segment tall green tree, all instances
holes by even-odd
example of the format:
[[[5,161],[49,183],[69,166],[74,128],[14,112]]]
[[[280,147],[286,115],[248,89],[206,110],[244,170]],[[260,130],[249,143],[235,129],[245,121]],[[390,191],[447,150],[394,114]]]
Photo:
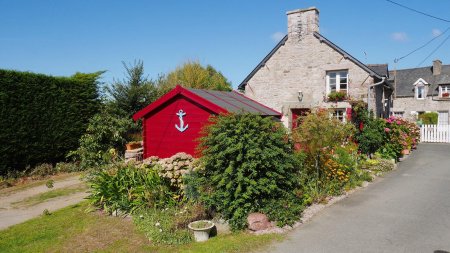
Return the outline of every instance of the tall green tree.
[[[115,80],[111,85],[106,87],[106,91],[110,99],[109,103],[115,110],[117,115],[126,117],[130,117],[135,113],[154,101],[158,96],[157,88],[154,82],[144,74],[144,65],[142,60],[138,60],[131,64],[127,64],[123,61],[122,63],[125,69],[126,78],[119,80]]]
[[[166,75],[161,77],[158,83],[160,90],[160,94],[163,94],[174,88],[178,84],[188,88],[209,89],[215,90],[228,91],[232,90],[231,82],[229,82],[225,76],[210,65],[205,66],[207,67],[202,66],[199,62],[193,61],[189,61],[179,66],[173,71]]]

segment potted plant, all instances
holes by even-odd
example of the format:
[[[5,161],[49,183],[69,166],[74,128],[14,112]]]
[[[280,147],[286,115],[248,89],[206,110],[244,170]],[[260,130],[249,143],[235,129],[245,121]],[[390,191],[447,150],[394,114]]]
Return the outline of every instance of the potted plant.
[[[444,98],[448,98],[450,94],[450,93],[446,92],[444,93],[442,93],[442,97]]]
[[[142,147],[142,145],[140,141],[132,141],[126,144],[126,150],[132,150]]]
[[[207,220],[198,220],[200,221],[195,221],[188,224],[188,228],[193,231],[195,239],[197,242],[201,242],[205,241],[209,239],[209,234],[211,230],[214,226],[214,222]]]

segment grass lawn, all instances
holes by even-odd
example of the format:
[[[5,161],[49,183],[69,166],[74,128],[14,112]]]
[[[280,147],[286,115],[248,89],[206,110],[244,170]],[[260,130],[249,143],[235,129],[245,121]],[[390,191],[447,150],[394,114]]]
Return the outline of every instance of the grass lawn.
[[[203,243],[195,243],[179,246],[152,245],[142,233],[136,230],[131,220],[115,217],[106,216],[97,212],[86,213],[87,206],[86,201],[76,205],[62,209],[48,216],[43,216],[9,228],[0,232],[0,252],[168,252],[172,253],[177,252],[247,252],[258,249],[256,246],[264,246],[274,241],[282,239],[282,235],[273,234],[257,236],[244,233],[233,234],[215,237]]]

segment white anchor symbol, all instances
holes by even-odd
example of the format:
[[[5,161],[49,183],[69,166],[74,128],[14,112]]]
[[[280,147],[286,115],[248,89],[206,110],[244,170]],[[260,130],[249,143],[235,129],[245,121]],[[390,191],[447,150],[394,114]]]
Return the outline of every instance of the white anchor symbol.
[[[180,122],[180,126],[179,127],[176,123],[175,126],[178,131],[183,132],[188,128],[188,125],[184,126],[183,116],[187,115],[186,114],[183,110],[179,110],[179,112],[175,114],[179,117]]]

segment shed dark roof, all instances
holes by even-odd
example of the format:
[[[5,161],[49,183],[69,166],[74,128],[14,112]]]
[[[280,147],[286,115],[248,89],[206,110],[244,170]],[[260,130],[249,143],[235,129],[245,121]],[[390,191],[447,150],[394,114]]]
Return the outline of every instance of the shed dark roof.
[[[273,116],[281,119],[281,113],[278,112],[251,99],[235,91],[219,91],[196,89],[192,89],[184,88],[178,85],[173,89],[149,105],[133,115],[133,119],[137,120],[151,113],[171,101],[177,96],[183,96],[207,108],[214,113],[218,114],[223,112],[242,113],[251,113],[266,116]]]
[[[380,76],[389,78],[388,64],[368,64],[367,66],[376,73]]]
[[[433,76],[432,66],[424,67],[420,68],[416,68],[397,70],[395,75],[395,71],[389,71],[391,77],[396,78],[396,95],[402,97],[411,97],[415,96],[413,84],[420,78],[421,78],[430,85],[428,95],[437,94],[437,86],[441,84],[450,84],[450,65],[442,65],[442,69],[440,75]]]
[[[385,71],[381,68],[376,67],[375,69],[370,68],[345,51],[329,40],[320,34],[314,31],[314,36],[322,42],[324,42],[332,48],[343,55],[346,58],[350,60],[363,69],[369,73],[370,75],[380,79],[384,76],[383,73],[387,72],[387,68]],[[262,60],[252,71],[241,83],[238,87],[239,90],[244,90],[247,83],[261,67],[263,67],[266,63],[275,53],[279,48],[285,44],[288,39],[288,35],[285,35],[281,40]],[[380,73],[376,72],[380,70]]]
[[[188,90],[201,97],[225,109],[230,112],[237,113],[254,113],[263,115],[274,116],[279,116],[282,115],[278,112],[251,99],[235,91],[228,92],[226,91],[220,91],[197,89],[188,89]]]

